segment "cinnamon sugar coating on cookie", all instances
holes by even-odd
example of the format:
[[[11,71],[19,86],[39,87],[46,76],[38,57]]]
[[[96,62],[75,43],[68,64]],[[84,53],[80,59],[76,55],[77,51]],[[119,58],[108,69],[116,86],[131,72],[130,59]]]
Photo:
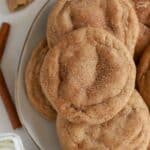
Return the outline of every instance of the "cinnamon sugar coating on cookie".
[[[137,76],[137,80],[138,86],[140,93],[143,97],[143,98],[150,108],[150,44],[145,50],[140,60],[140,62],[138,66]]]
[[[139,63],[139,60],[143,53],[143,52],[146,48],[150,42],[150,28],[149,28],[146,26],[142,24],[140,24],[140,32],[138,40],[136,45],[134,58],[135,58],[136,63]]]
[[[150,0],[130,0],[132,3],[136,11],[137,15],[139,19],[140,25],[140,31],[138,39],[135,50],[135,59],[136,63],[139,63],[139,59],[141,56],[144,50],[148,45],[150,42]]]
[[[105,29],[114,35],[126,45],[131,53],[132,55],[134,52],[134,50],[136,42],[138,37],[139,31],[139,26],[137,17],[135,12],[132,6],[128,0],[75,0],[61,0],[57,1],[53,9],[50,13],[48,20],[47,31],[47,36],[49,47],[53,47],[59,40],[65,34],[71,31],[81,27],[91,26],[92,27],[104,28]]]
[[[122,110],[112,119],[107,122],[98,125],[80,124],[74,124],[58,116],[57,121],[57,130],[60,142],[63,150],[109,150],[107,149],[116,150],[136,150],[138,149],[143,150],[147,150],[150,138],[150,130],[149,126],[150,122],[150,118],[149,114],[148,109],[139,94],[135,91],[130,98],[129,102],[128,103],[123,110]]]
[[[150,28],[150,0],[132,0],[134,4],[134,6],[135,8],[140,22],[146,26]]]
[[[129,99],[134,88],[135,76],[135,67],[131,55],[123,44],[113,36],[106,31],[101,29],[95,28],[82,28],[67,35],[52,49],[47,54],[43,63],[40,76],[41,85],[44,92],[47,97],[59,114],[65,117],[73,122],[87,122],[92,124],[106,122],[104,121],[111,119],[115,115],[125,106]]]
[[[26,68],[25,77],[26,89],[29,100],[32,104],[35,109],[47,119],[50,120],[50,121],[55,119],[56,117],[56,113],[54,109],[52,108],[51,104],[47,99],[43,93],[40,84],[40,78],[39,80],[40,73],[40,69],[42,65],[44,58],[49,49],[48,50],[46,39],[45,37],[37,46],[33,51],[33,52],[29,60]]]

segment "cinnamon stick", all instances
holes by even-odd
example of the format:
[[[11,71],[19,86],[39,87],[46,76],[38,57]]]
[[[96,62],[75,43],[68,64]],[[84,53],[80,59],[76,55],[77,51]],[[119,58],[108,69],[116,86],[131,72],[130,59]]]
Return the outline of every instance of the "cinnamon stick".
[[[8,114],[10,120],[12,125],[13,129],[20,128],[21,126],[21,124],[16,110],[13,101],[12,103],[11,97],[9,93],[8,89],[6,85],[6,83],[1,70],[0,71],[0,95],[2,99]]]
[[[0,61],[1,61],[3,54],[5,48],[9,33],[10,29],[10,25],[7,23],[3,23],[0,30]]]
[[[4,104],[8,113],[9,118],[11,122],[13,129],[20,128],[22,126],[20,121],[16,110],[13,102],[12,101],[11,97],[6,84],[3,74],[0,68],[0,95],[2,98]],[[4,51],[8,37],[10,28],[10,25],[7,23],[3,23],[1,28],[0,31],[0,61],[1,61]]]

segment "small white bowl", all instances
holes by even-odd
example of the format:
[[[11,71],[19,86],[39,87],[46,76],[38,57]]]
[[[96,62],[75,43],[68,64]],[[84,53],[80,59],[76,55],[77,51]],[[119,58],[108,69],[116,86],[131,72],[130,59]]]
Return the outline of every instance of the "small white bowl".
[[[7,149],[11,146],[14,148],[12,149],[19,150],[25,150],[22,143],[21,138],[15,134],[11,133],[7,133],[5,134],[1,134],[0,137],[0,141],[1,145],[0,143],[0,149],[3,150]]]

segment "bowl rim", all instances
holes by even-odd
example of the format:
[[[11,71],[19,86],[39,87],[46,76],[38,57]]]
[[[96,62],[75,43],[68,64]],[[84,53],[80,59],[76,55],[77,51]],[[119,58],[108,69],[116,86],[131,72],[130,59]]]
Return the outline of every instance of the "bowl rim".
[[[11,140],[13,143],[16,149],[17,150],[25,150],[23,144],[21,137],[14,133],[2,133],[0,136],[0,141]]]

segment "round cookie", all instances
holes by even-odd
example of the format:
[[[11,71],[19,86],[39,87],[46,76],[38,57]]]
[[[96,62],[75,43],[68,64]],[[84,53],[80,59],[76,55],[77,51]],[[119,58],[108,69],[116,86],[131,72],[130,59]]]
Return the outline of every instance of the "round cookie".
[[[136,45],[135,52],[135,60],[137,64],[139,63],[139,59],[141,56],[144,50],[148,45],[150,42],[150,0],[131,0],[131,2],[132,2],[138,16],[140,23],[140,32],[138,40]]]
[[[134,56],[136,63],[139,63],[139,60],[144,50],[148,45],[150,42],[150,28],[149,28],[146,26],[142,24],[140,24],[140,32],[138,40],[136,45],[135,52],[135,56]]]
[[[80,124],[74,124],[62,118],[58,115],[57,120],[57,130],[60,142],[63,150],[147,150],[150,139],[150,127],[149,129],[150,121],[150,117],[149,112],[145,104],[142,99],[138,93],[138,92],[134,91],[128,103],[123,110],[122,110],[112,119],[107,122],[98,125]]]
[[[140,60],[140,62],[138,66],[137,73],[137,78],[138,88],[140,92],[140,93],[145,101],[148,105],[150,108],[150,44],[145,50]]]
[[[150,27],[150,0],[132,0],[136,11],[140,22],[145,25],[145,26]]]
[[[87,122],[93,124],[102,123],[110,119],[120,111],[127,103],[131,95],[134,88],[135,80],[135,68],[134,63],[130,54],[124,45],[118,40],[113,36],[103,29],[88,27],[86,28],[81,28],[72,32],[68,34],[53,48],[49,51],[45,57],[41,70],[40,76],[41,86],[45,94],[53,106],[61,116],[65,117],[69,120],[73,122]]]
[[[56,113],[52,107],[49,101],[47,100],[42,91],[40,84],[39,75],[40,77],[40,69],[43,62],[43,60],[45,56],[48,51],[48,49],[46,39],[43,39],[38,45],[33,52],[31,57],[28,63],[26,68],[25,77],[26,89],[29,100],[32,104],[35,109],[43,115],[46,119],[51,120],[55,118],[56,118]]]
[[[65,34],[75,29],[82,27],[90,26],[93,27],[103,28],[110,32],[114,35],[126,45],[132,54],[134,53],[134,49],[136,44],[139,32],[139,25],[137,17],[135,11],[132,6],[128,0],[91,0],[60,0],[56,2],[56,3],[48,18],[47,32],[47,36],[48,42],[49,47],[53,47],[60,39]]]

